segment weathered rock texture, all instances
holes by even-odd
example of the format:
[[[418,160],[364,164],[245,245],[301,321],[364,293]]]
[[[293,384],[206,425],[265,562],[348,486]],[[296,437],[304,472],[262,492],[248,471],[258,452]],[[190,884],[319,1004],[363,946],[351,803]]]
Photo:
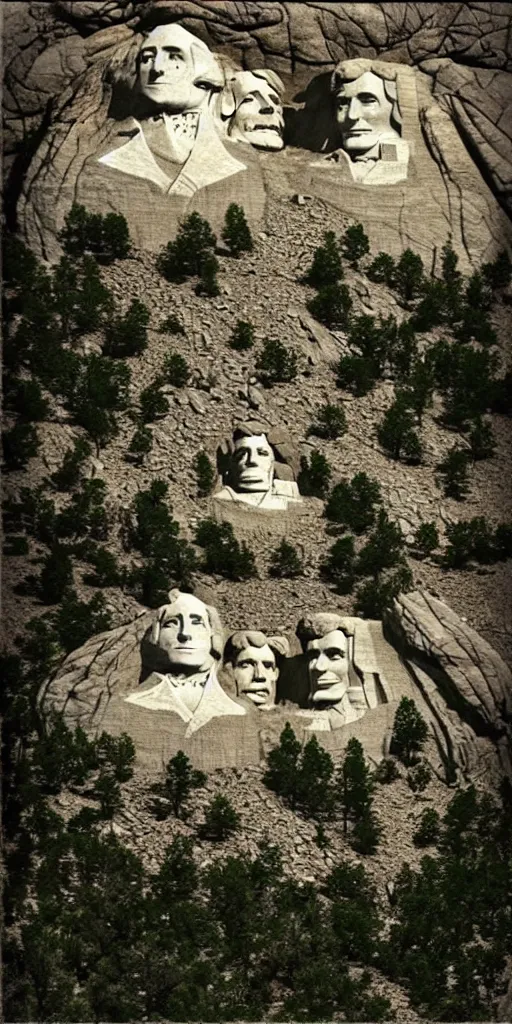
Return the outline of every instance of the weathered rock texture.
[[[467,722],[475,736],[489,736],[496,742],[503,770],[509,775],[511,771],[512,674],[508,666],[492,647],[445,604],[425,592],[417,591],[400,597],[385,618],[385,634],[401,652],[425,700],[438,720],[438,727],[448,738],[455,715]],[[458,755],[464,759],[471,756],[471,741],[467,729]]]
[[[449,780],[479,777],[492,761],[492,742],[497,743],[502,770],[511,773],[509,728],[512,706],[512,675],[503,661],[483,639],[443,603],[420,591],[399,599],[386,621],[387,633],[395,646],[384,638],[381,623],[352,619],[355,630],[353,657],[355,681],[377,697],[363,717],[332,732],[317,732],[318,740],[333,753],[341,752],[352,735],[361,740],[368,756],[377,762],[388,750],[394,715],[401,696],[413,697],[428,723],[434,742],[430,758],[439,775]],[[124,701],[156,666],[148,664],[147,647],[142,643],[153,614],[145,612],[131,623],[93,638],[71,655],[40,693],[43,708],[63,712],[70,725],[80,725],[92,734],[104,729],[116,735],[126,730],[134,739],[140,764],[158,769],[179,749],[184,749],[197,766],[207,770],[258,764],[277,740],[287,719],[301,738],[308,739],[309,719],[300,714],[300,707],[306,707],[308,689],[303,658],[296,656],[284,661],[277,696],[284,704],[265,714],[251,707],[244,717],[213,719],[191,737],[186,737],[184,724],[169,712],[148,710]],[[403,652],[404,662],[397,656],[396,647]]]
[[[76,193],[83,164],[108,136],[108,113],[112,90],[108,81],[145,27],[161,20],[177,20],[221,55],[245,68],[270,67],[285,79],[290,108],[315,102],[315,89],[325,96],[328,73],[341,58],[362,56],[411,65],[418,70],[419,113],[416,179],[409,190],[386,188],[380,216],[368,226],[372,243],[393,252],[408,244],[432,251],[434,234],[451,232],[463,259],[471,264],[489,258],[509,236],[497,203],[505,207],[510,203],[510,23],[508,4],[447,4],[253,3],[157,2],[142,3],[6,3],[5,97],[7,213],[15,227],[17,199],[19,222],[28,240],[50,259],[58,253],[54,238]],[[360,190],[343,190],[345,212],[365,220]],[[432,209],[425,214],[422,200],[431,196]],[[252,188],[248,187],[241,198],[249,207]],[[411,226],[421,205],[421,228]],[[425,172],[425,161],[433,165],[430,174]],[[287,175],[286,163],[277,176]],[[326,197],[339,205],[334,194]]]

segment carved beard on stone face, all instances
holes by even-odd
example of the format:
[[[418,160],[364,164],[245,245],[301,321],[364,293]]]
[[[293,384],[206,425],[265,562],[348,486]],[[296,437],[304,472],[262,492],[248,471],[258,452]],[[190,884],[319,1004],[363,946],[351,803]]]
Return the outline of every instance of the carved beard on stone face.
[[[168,656],[172,671],[178,674],[190,674],[208,670],[213,665],[213,657],[211,653],[212,634],[206,607],[198,598],[188,594],[181,594],[174,604],[168,607],[165,617],[161,624],[158,645]]]
[[[267,492],[271,490],[274,471],[274,454],[265,434],[240,437],[235,441],[233,459],[234,489],[241,492]]]
[[[310,699],[316,706],[324,703],[335,704],[341,701],[349,687],[348,664],[348,643],[347,638],[341,630],[333,630],[324,636],[309,642],[307,646],[308,666],[310,682]]]
[[[140,50],[138,60],[139,87],[142,94],[162,109],[175,113],[200,108],[208,98],[208,92],[194,83],[197,76],[192,48],[204,49],[206,59],[207,53],[203,43],[178,25],[169,24],[157,27],[147,36]]]
[[[276,684],[279,673],[276,663],[275,655],[269,646],[266,644],[260,647],[248,646],[237,655],[234,667],[234,676],[238,696],[247,698],[260,708],[273,706],[275,702]]]
[[[282,104],[278,95],[269,83],[262,79],[253,77],[254,86],[245,96],[238,101],[236,111],[232,120],[229,132],[231,138],[237,141],[245,141],[258,148],[273,150],[279,150],[283,148],[283,137],[284,121]]]
[[[396,137],[398,133],[391,127],[391,117],[393,105],[386,95],[383,80],[372,72],[366,72],[354,81],[347,81],[336,96],[337,114],[337,121],[341,132],[343,148],[351,155],[357,157],[364,154],[377,145],[383,135]]]

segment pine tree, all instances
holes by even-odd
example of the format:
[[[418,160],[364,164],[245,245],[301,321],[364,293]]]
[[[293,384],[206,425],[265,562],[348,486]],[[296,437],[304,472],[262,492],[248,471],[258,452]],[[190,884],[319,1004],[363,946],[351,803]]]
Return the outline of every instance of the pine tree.
[[[240,816],[235,810],[228,798],[221,794],[217,794],[206,807],[204,821],[200,831],[202,836],[213,841],[223,841],[235,832],[239,831],[241,826],[241,821]]]
[[[366,235],[362,224],[358,223],[347,228],[341,240],[341,249],[346,260],[357,270],[360,261],[370,250],[368,235]]]
[[[302,456],[300,462],[300,471],[298,477],[298,485],[300,493],[306,496],[314,496],[320,498],[325,498],[328,491],[330,480],[332,476],[332,469],[326,458],[319,452],[314,450],[311,454],[309,461],[306,456]]]
[[[196,455],[194,462],[194,468],[197,480],[197,492],[199,497],[205,497],[211,493],[215,479],[215,472],[212,464],[206,452],[202,451]]]
[[[406,778],[408,784],[413,792],[423,792],[431,780],[432,776],[432,773],[428,765],[424,762],[420,762],[412,767],[408,772]]]
[[[367,531],[375,523],[376,509],[382,499],[380,487],[377,481],[363,471],[354,475],[350,481],[342,481],[334,486],[327,500],[324,513],[329,520],[352,530],[359,535]]]
[[[150,454],[153,444],[153,435],[150,429],[146,426],[140,425],[135,432],[131,440],[128,450],[129,454],[134,457],[134,459],[138,465],[142,464],[146,455]]]
[[[200,275],[205,257],[215,251],[216,243],[216,237],[207,221],[196,212],[192,212],[180,225],[175,240],[168,243],[157,257],[157,268],[167,280],[177,283],[185,281],[187,277]]]
[[[44,604],[58,604],[73,584],[73,565],[71,557],[67,551],[60,546],[55,546],[45,558],[39,581],[40,598]]]
[[[299,761],[296,800],[296,804],[307,814],[314,817],[332,814],[335,802],[335,791],[331,781],[334,770],[334,766],[331,756],[319,743],[314,735],[308,741],[302,751]]]
[[[348,742],[338,778],[338,796],[342,809],[344,834],[347,834],[349,821],[357,822],[362,820],[371,808],[373,785],[370,769],[365,759],[362,744],[355,737]]]
[[[74,203],[65,218],[64,227],[59,236],[59,240],[67,254],[74,257],[83,255],[87,248],[89,239],[89,215],[84,205]]]
[[[481,417],[477,417],[470,431],[468,440],[470,445],[471,455],[474,461],[484,460],[493,457],[495,451],[496,445],[495,437],[491,422],[483,420]]]
[[[325,231],[324,236],[324,244],[315,250],[312,264],[304,277],[304,282],[309,284],[318,289],[334,284],[343,277],[343,270],[337,241],[333,231]]]
[[[337,377],[336,382],[337,387],[350,392],[356,397],[362,397],[371,391],[375,385],[379,375],[379,367],[373,358],[353,354],[342,356],[336,366]]]
[[[444,494],[448,497],[452,497],[459,501],[463,500],[467,495],[469,491],[469,474],[470,454],[465,450],[454,446],[448,453],[445,459],[439,464],[438,469],[443,479]]]
[[[57,490],[62,491],[68,491],[78,484],[85,467],[85,463],[92,453],[92,448],[85,438],[80,437],[75,439],[73,447],[66,450],[61,467],[53,473],[50,478],[52,483]]]
[[[67,590],[58,610],[52,617],[52,623],[61,646],[67,654],[83,645],[92,636],[107,631],[112,627],[112,621],[102,594],[96,594],[88,601],[81,601],[74,590]]]
[[[506,288],[512,279],[512,263],[509,253],[505,250],[501,250],[493,262],[487,263],[482,266],[481,271],[483,277],[486,282],[493,290],[497,289]]]
[[[295,547],[283,539],[280,544],[271,554],[269,573],[271,577],[282,579],[283,578],[296,578],[303,575],[304,571],[303,563]]]
[[[186,386],[189,380],[191,372],[189,367],[184,357],[177,353],[171,352],[166,355],[163,370],[163,374],[167,382],[173,386],[181,388]]]
[[[182,323],[175,314],[170,314],[162,323],[159,328],[159,333],[167,333],[173,335],[184,335],[185,333]]]
[[[113,358],[124,358],[139,355],[147,348],[147,329],[149,322],[149,311],[146,305],[136,298],[131,303],[125,315],[114,320],[107,327],[104,354]]]
[[[238,320],[231,336],[229,343],[231,348],[237,351],[245,351],[253,347],[254,343],[254,325],[248,321]]]
[[[395,268],[395,287],[405,302],[409,302],[420,293],[423,282],[424,265],[421,257],[410,249],[406,249],[402,254]]]
[[[404,539],[399,526],[390,520],[385,510],[381,508],[378,513],[376,524],[368,540],[359,553],[357,564],[357,573],[362,576],[371,575],[376,576],[384,570],[391,568],[400,563],[403,556]]]
[[[348,287],[343,284],[336,283],[323,286],[318,292],[316,296],[307,303],[307,307],[312,316],[321,323],[332,329],[343,329],[347,326],[353,303]]]
[[[244,209],[235,203],[231,203],[228,207],[226,213],[224,226],[222,232],[222,238],[229,248],[233,256],[237,257],[243,252],[249,252],[253,250],[253,243],[251,233],[245,215]]]
[[[440,834],[440,820],[438,812],[432,808],[425,808],[422,814],[417,828],[413,834],[413,842],[415,846],[422,847],[436,844]]]
[[[263,778],[264,785],[288,801],[292,809],[295,809],[298,789],[298,775],[299,759],[301,751],[301,745],[288,721],[280,735],[279,745],[268,752],[267,759],[267,768]]]
[[[202,565],[203,572],[222,576],[228,579],[239,581],[256,577],[257,571],[253,553],[244,540],[240,543],[234,535],[233,526],[229,522],[219,523],[210,518],[199,523],[196,529],[195,542],[204,548],[204,557]]]
[[[347,424],[345,412],[342,406],[329,403],[325,403],[317,412],[317,419],[310,427],[307,433],[315,435],[326,439],[335,440],[342,436],[347,430]]]
[[[4,403],[5,408],[16,413],[18,418],[18,422],[32,423],[44,421],[48,418],[50,409],[48,400],[44,396],[40,384],[34,379],[25,380],[4,378],[4,386],[5,390]]]
[[[141,420],[144,424],[152,422],[166,415],[169,410],[169,403],[167,398],[161,388],[160,378],[157,378],[140,393],[139,399]]]
[[[415,413],[419,424],[421,427],[424,411],[432,404],[434,387],[434,371],[430,360],[423,358],[416,358],[412,366],[411,371],[407,379],[407,384],[406,393],[410,406]]]
[[[343,595],[351,592],[356,578],[355,567],[355,554],[354,539],[350,534],[337,539],[328,552],[327,557],[321,565],[321,575],[334,584],[338,593]]]
[[[402,458],[408,461],[417,462],[421,461],[422,451],[421,443],[414,427],[415,423],[410,404],[410,396],[404,391],[397,393],[396,398],[386,412],[377,429],[377,434],[379,442],[386,452],[395,460]]]
[[[384,252],[379,252],[367,269],[366,273],[370,280],[380,283],[384,283],[389,287],[394,287],[395,283],[395,277],[396,267],[394,259],[388,254]]]
[[[451,236],[450,235],[442,250],[442,274],[443,280],[450,290],[452,294],[460,288],[461,280],[461,273],[457,270],[458,260],[458,256],[455,251],[452,244]]]
[[[265,386],[270,387],[277,383],[289,383],[297,377],[297,355],[294,349],[289,348],[276,339],[267,339],[263,342],[263,348],[257,356],[255,367],[259,374],[260,379]]]
[[[220,296],[220,289],[217,278],[217,273],[219,269],[219,263],[213,252],[208,252],[204,257],[201,266],[200,277],[195,289],[196,295],[203,295],[210,298]]]
[[[116,259],[123,259],[127,258],[131,250],[131,243],[127,221],[123,215],[112,212],[104,216],[103,220],[100,250],[96,254],[99,262],[108,264],[112,262]]]
[[[488,312],[492,305],[492,293],[490,289],[486,284],[482,276],[479,272],[475,272],[470,276],[465,293],[465,302],[470,309],[480,312]]]
[[[85,574],[84,577],[84,582],[91,586],[102,587],[116,587],[121,584],[123,575],[120,568],[118,561],[114,553],[105,548],[97,547],[86,560],[94,567],[94,572]]]
[[[350,841],[352,848],[363,855],[367,855],[375,853],[380,840],[382,829],[371,809],[367,809],[358,819],[355,823],[352,832]]]
[[[393,572],[387,572],[383,575],[379,574],[367,580],[357,589],[354,613],[368,619],[382,619],[384,610],[392,605],[394,599],[401,593],[405,593],[412,588],[413,579],[412,574],[405,561],[400,561]]]
[[[200,788],[206,784],[206,776],[203,772],[193,768],[189,757],[180,749],[175,756],[166,764],[165,776],[161,790],[162,795],[168,800],[174,815],[178,818],[184,816],[185,806],[195,788]]]
[[[413,699],[403,696],[400,701],[395,716],[391,744],[391,750],[407,767],[416,764],[418,754],[422,749],[428,736],[428,726],[417,707]]]
[[[30,423],[17,423],[9,430],[2,432],[3,459],[7,470],[16,470],[25,468],[30,459],[36,456],[39,450],[39,437],[36,427]]]
[[[434,522],[427,522],[421,524],[416,530],[414,536],[414,548],[420,557],[428,557],[439,545],[439,534],[436,526]]]

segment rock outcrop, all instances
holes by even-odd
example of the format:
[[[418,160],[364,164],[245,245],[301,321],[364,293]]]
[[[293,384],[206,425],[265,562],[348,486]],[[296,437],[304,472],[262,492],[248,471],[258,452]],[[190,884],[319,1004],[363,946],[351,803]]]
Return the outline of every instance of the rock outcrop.
[[[480,778],[491,770],[511,774],[510,725],[512,702],[512,679],[510,671],[493,648],[444,604],[422,590],[399,598],[382,623],[348,618],[354,633],[351,661],[352,683],[364,693],[368,706],[362,717],[330,731],[307,712],[307,676],[304,658],[296,654],[282,663],[276,707],[264,713],[250,706],[238,717],[213,718],[191,735],[175,715],[125,701],[155,671],[166,671],[155,659],[155,648],[147,642],[154,613],[144,612],[131,623],[91,639],[69,656],[40,692],[42,710],[62,712],[71,727],[79,725],[92,735],[104,730],[117,734],[126,731],[133,736],[140,763],[156,770],[181,748],[203,769],[259,764],[269,748],[275,745],[287,720],[304,742],[314,732],[321,743],[335,755],[341,752],[352,735],[358,738],[375,764],[388,752],[394,716],[401,697],[413,698],[430,728],[429,759],[438,776],[449,782]],[[230,691],[230,679],[221,671],[219,679],[226,693]]]
[[[251,3],[157,2],[143,3],[6,4],[5,89],[5,154],[7,214],[11,228],[19,224],[27,240],[47,258],[58,256],[56,237],[72,201],[79,195],[86,162],[109,140],[113,117],[122,122],[123,95],[117,97],[113,113],[111,81],[147,27],[168,20],[176,21],[205,42],[228,66],[265,67],[277,72],[286,84],[289,129],[300,106],[325,105],[330,71],[341,60],[354,57],[377,58],[417,69],[419,110],[417,160],[418,179],[408,191],[385,187],[376,224],[367,224],[372,245],[396,252],[412,243],[425,255],[436,247],[432,236],[451,232],[465,269],[492,257],[509,239],[509,231],[499,209],[510,204],[511,135],[508,114],[511,85],[507,4],[448,4]],[[257,164],[238,180],[239,199],[256,221],[262,217],[262,200],[257,188]],[[365,221],[366,206],[356,189],[344,212]],[[207,196],[199,210],[215,220],[217,204],[226,200]],[[432,193],[432,209],[414,225],[418,204]],[[436,170],[439,188],[424,172],[426,158]],[[287,173],[293,193],[295,168],[283,167],[277,177]],[[167,229],[167,236],[183,211],[180,206]]]
[[[385,617],[384,630],[386,636],[401,653],[426,702],[432,709],[438,720],[438,728],[449,735],[455,714],[469,726],[474,736],[488,736],[496,743],[503,771],[511,775],[512,674],[508,666],[486,640],[470,627],[444,603],[425,592],[417,591],[400,597]],[[465,757],[470,755],[470,747],[466,748]],[[468,743],[467,732],[464,745]]]

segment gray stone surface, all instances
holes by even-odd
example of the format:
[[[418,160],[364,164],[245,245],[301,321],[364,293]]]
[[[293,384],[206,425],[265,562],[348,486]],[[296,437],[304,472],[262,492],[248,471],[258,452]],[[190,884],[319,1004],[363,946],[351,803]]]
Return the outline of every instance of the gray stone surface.
[[[6,189],[11,225],[18,198],[18,219],[27,238],[48,257],[56,256],[55,236],[74,197],[93,207],[112,204],[112,196],[104,196],[105,180],[100,174],[82,188],[84,164],[109,137],[110,78],[134,49],[142,27],[173,17],[220,55],[229,67],[267,68],[278,73],[285,83],[287,104],[304,104],[320,134],[316,142],[309,127],[306,144],[315,150],[323,130],[318,106],[325,114],[329,72],[340,60],[357,57],[382,59],[417,68],[422,143],[411,166],[411,187],[405,192],[397,184],[383,195],[382,216],[368,226],[372,243],[383,249],[383,226],[388,225],[390,252],[412,243],[425,253],[439,243],[439,232],[453,231],[454,244],[469,264],[490,258],[508,234],[499,209],[510,202],[510,97],[509,10],[507,4],[357,4],[193,2],[47,4],[32,2],[5,5],[5,147]],[[257,161],[236,182],[237,198],[255,224],[262,218],[264,195]],[[149,218],[150,237],[134,235],[139,244],[158,247],[173,231],[185,208],[175,203],[167,218]],[[216,222],[221,216],[229,195],[215,185],[190,206]],[[365,205],[358,188],[344,192],[345,213],[364,220]],[[419,228],[414,226],[415,213],[434,183],[433,203]],[[287,174],[292,194],[312,191],[285,165],[277,175]],[[423,173],[426,153],[437,172]],[[318,194],[338,205],[323,183]],[[293,138],[293,111],[290,107],[288,131]],[[136,194],[134,201],[144,206],[148,196]]]
[[[386,635],[401,653],[412,672],[419,688],[438,721],[438,730],[450,734],[456,715],[468,725],[471,731],[465,730],[465,735],[457,737],[461,757],[467,760],[472,756],[471,747],[476,736],[488,736],[496,743],[502,767],[507,774],[511,774],[512,673],[507,665],[487,641],[469,626],[444,603],[425,592],[416,591],[399,597],[385,617],[384,629]]]
[[[369,757],[376,763],[388,751],[394,716],[401,696],[412,697],[428,723],[430,735],[429,759],[438,776],[447,780],[480,778],[496,765],[495,745],[502,771],[510,772],[510,738],[508,727],[512,689],[509,670],[492,648],[444,604],[422,591],[399,598],[385,622],[385,637],[381,623],[346,617],[342,620],[350,638],[349,692],[366,706],[357,717],[338,715],[336,724],[320,722],[322,711],[313,716],[307,706],[310,686],[306,661],[302,655],[282,659],[277,691],[277,705],[263,714],[254,706],[237,698],[230,669],[219,674],[220,685],[238,702],[241,714],[208,715],[200,726],[192,730],[176,714],[134,702],[132,697],[156,680],[153,645],[146,642],[155,613],[144,613],[129,624],[92,639],[70,655],[55,675],[43,687],[39,696],[43,709],[62,711],[71,726],[80,725],[92,734],[104,730],[116,735],[126,730],[134,739],[140,764],[157,769],[179,749],[184,749],[198,767],[208,769],[256,764],[276,742],[287,719],[304,741],[314,732],[324,747],[333,753],[341,752],[352,735],[361,741]]]

